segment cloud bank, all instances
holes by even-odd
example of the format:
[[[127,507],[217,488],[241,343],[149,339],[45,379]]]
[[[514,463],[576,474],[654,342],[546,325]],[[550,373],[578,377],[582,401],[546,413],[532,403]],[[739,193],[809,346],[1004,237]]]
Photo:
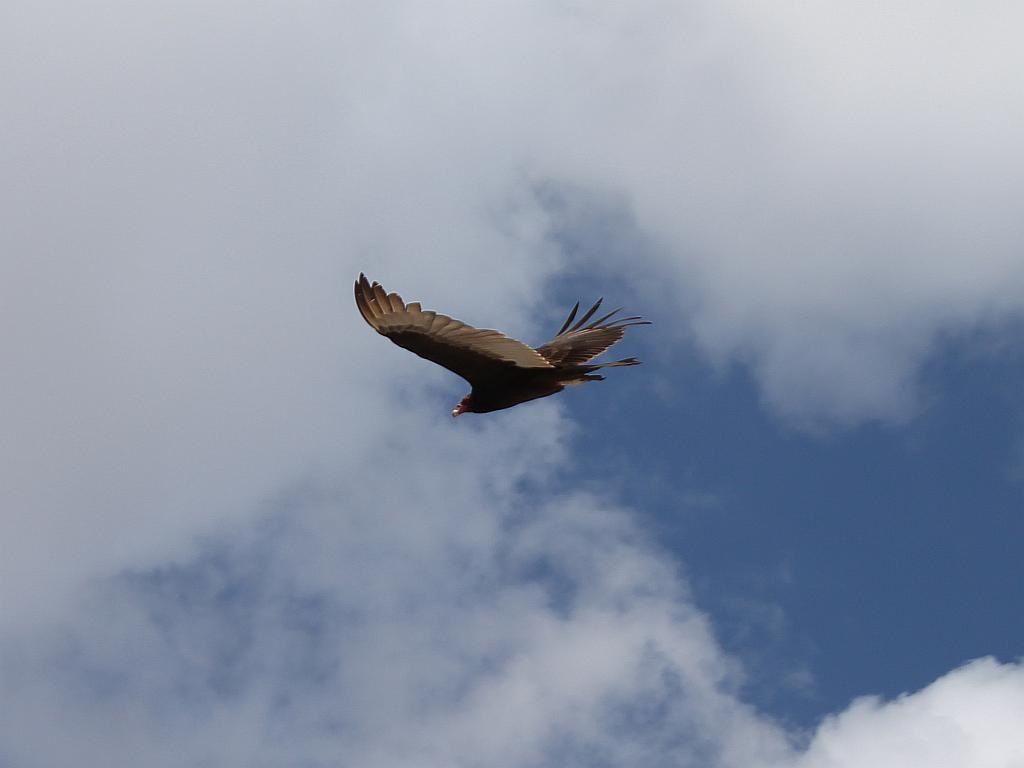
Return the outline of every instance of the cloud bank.
[[[113,3],[100,10],[15,2],[7,13],[0,153],[3,162],[2,383],[0,626],[3,680],[0,762],[13,765],[601,765],[836,766],[854,763],[1012,766],[1021,756],[1009,717],[1023,702],[1020,666],[980,660],[897,702],[858,701],[804,740],[742,702],[742,669],[721,650],[673,561],[645,538],[627,506],[559,486],[557,472],[571,467],[571,421],[548,402],[472,425],[449,424],[450,380],[362,328],[347,292],[358,270],[474,321],[534,339],[550,319],[539,313],[561,269],[590,266],[660,298],[648,308],[716,361],[750,365],[769,405],[784,419],[846,423],[906,417],[917,406],[916,374],[938,337],[1011,318],[1024,300],[1019,216],[1021,108],[1015,7],[933,8],[925,20],[907,4],[864,5],[837,15],[796,3],[767,16],[755,5],[650,3],[358,4],[303,8]],[[567,255],[555,236],[570,209],[592,217],[598,200],[638,232],[636,254]],[[560,189],[572,206],[552,206],[549,189]]]
[[[446,485],[426,471],[391,486],[353,484],[345,489],[307,489],[239,538],[209,542],[194,559],[116,576],[95,588],[62,622],[7,636],[2,647],[7,715],[0,728],[3,756],[10,765],[80,764],[386,766],[771,766],[775,768],[836,768],[859,765],[1006,768],[1021,762],[1019,724],[1024,705],[1024,667],[984,659],[955,670],[921,691],[887,702],[865,697],[822,723],[812,735],[792,733],[742,702],[742,670],[719,649],[707,620],[693,605],[671,560],[639,532],[632,517],[602,500],[574,493],[538,505],[531,493],[505,492],[497,502],[492,489],[507,482],[508,449],[484,431],[469,441],[453,431],[439,447],[449,455],[483,451],[494,468]],[[421,465],[413,445],[388,454]]]

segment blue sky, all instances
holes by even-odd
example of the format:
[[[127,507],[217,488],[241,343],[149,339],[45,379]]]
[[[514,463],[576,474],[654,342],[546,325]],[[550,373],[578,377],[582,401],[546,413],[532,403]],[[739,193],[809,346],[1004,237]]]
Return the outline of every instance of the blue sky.
[[[867,424],[840,433],[806,434],[783,428],[761,409],[753,382],[737,370],[719,376],[695,363],[685,376],[686,403],[636,408],[636,423],[603,414],[599,393],[589,392],[580,419],[593,426],[585,437],[603,445],[587,457],[587,475],[618,462],[621,443],[630,444],[623,494],[641,507],[661,539],[683,561],[701,606],[710,612],[724,644],[743,658],[752,676],[749,694],[775,713],[806,725],[866,690],[889,696],[925,685],[938,670],[987,653],[1009,661],[1019,656],[1024,624],[1012,606],[1021,601],[1021,565],[1015,553],[1024,522],[1019,513],[1020,396],[1013,390],[1022,373],[1019,353],[972,360],[977,345],[953,345],[938,353],[925,377],[934,397],[924,412],[903,426]],[[650,440],[634,441],[628,435],[637,426]]]
[[[804,768],[937,765],[1004,768],[1022,761],[1024,541],[1024,349],[1019,342],[1024,295],[1021,11],[1003,4],[795,3],[767,10],[756,3],[450,3],[304,5],[113,3],[92,12],[40,2],[10,4],[2,49],[3,240],[0,507],[0,766],[686,766]],[[374,335],[352,306],[351,283],[360,271],[427,307],[540,344],[574,303],[598,297],[654,320],[616,348],[645,362],[596,384],[501,413],[450,419],[464,383]]]

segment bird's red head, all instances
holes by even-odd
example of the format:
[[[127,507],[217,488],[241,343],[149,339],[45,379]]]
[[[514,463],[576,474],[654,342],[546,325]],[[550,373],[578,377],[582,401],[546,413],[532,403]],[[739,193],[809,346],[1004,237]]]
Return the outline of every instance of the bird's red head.
[[[471,395],[466,395],[456,406],[452,411],[452,416],[456,417],[466,412],[472,412]]]

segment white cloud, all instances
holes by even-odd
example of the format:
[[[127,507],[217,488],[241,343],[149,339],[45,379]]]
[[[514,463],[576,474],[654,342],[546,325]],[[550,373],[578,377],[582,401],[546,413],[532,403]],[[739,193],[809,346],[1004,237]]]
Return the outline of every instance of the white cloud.
[[[704,617],[691,606],[669,560],[646,543],[627,515],[590,496],[568,496],[537,505],[534,494],[492,493],[513,472],[527,434],[517,429],[512,443],[494,440],[494,428],[473,434],[447,432],[436,449],[454,460],[483,453],[491,468],[448,479],[410,443],[388,450],[389,457],[420,466],[390,485],[349,483],[345,490],[310,489],[243,539],[213,544],[196,560],[124,575],[98,587],[64,623],[8,637],[3,649],[6,695],[18,704],[0,726],[0,744],[11,763],[135,765],[141,759],[152,765],[574,765],[697,764],[748,765],[761,755],[785,752],[785,738],[734,697],[738,668],[718,650]],[[534,420],[531,439],[550,447],[559,421]]]
[[[1013,664],[1000,664],[990,658],[975,661],[944,676],[921,691],[887,702],[871,697],[859,699],[842,713],[826,720],[819,728],[807,751],[796,763],[797,768],[838,768],[869,765],[885,768],[924,765],[946,768],[1013,768],[1024,765],[1024,743],[1020,731],[1021,718],[1024,713],[1024,667]]]
[[[487,205],[504,203],[505,175],[483,168],[479,179],[451,167],[467,136],[447,134],[455,115],[435,122],[403,111],[403,94],[382,95],[387,114],[363,117],[381,70],[361,49],[387,39],[394,19],[295,15],[286,8],[257,12],[227,4],[187,13],[176,6],[110,6],[107,15],[28,3],[12,11],[5,70],[18,73],[3,93],[8,167],[3,200],[12,226],[4,228],[3,291],[4,408],[1,486],[5,489],[5,540],[16,543],[0,567],[8,620],[18,611],[36,612],[84,576],[176,551],[194,534],[249,511],[298,477],[353,460],[393,406],[401,382],[446,381],[442,373],[382,344],[359,323],[350,298],[351,283],[360,268],[479,321],[513,317],[511,331],[523,330],[520,308],[553,258],[530,233],[530,210],[495,224]]]
[[[210,542],[196,559],[123,575],[98,586],[61,623],[7,636],[0,647],[9,713],[0,724],[2,754],[11,764],[198,765],[326,765],[409,766],[638,765],[803,768],[934,765],[946,768],[1010,768],[1020,764],[1019,718],[1024,704],[1024,667],[983,659],[950,673],[923,690],[888,702],[866,697],[823,723],[803,751],[790,746],[794,736],[738,700],[741,671],[718,647],[703,615],[692,604],[669,558],[644,539],[630,515],[588,495],[559,496],[538,505],[533,493],[492,495],[493,484],[503,484],[522,447],[498,441],[487,430],[469,437],[449,431],[438,448],[458,461],[483,451],[490,467],[446,483],[430,468],[388,486],[352,483],[345,489],[308,488],[243,536]],[[542,418],[531,425],[549,446],[558,427],[544,434]],[[388,455],[402,460],[418,452],[408,443]]]
[[[755,765],[847,759],[886,745],[861,738],[868,730],[895,735],[878,761],[902,759],[905,737],[941,711],[965,734],[945,752],[952,765],[1013,764],[1001,718],[973,721],[976,712],[1019,706],[1019,668],[978,662],[895,704],[858,704],[824,726],[802,758],[787,751],[787,734],[736,698],[742,674],[720,649],[668,558],[646,542],[627,511],[586,496],[548,499],[545,474],[571,465],[563,439],[573,428],[550,402],[477,422],[451,424],[446,409],[463,392],[448,377],[370,334],[351,307],[350,282],[360,269],[417,299],[533,339],[548,319],[529,316],[565,258],[548,237],[563,222],[533,191],[547,183],[623,202],[650,252],[602,270],[640,270],[647,285],[678,281],[695,304],[678,308],[709,355],[752,363],[769,403],[793,419],[901,417],[914,407],[914,376],[937,332],[991,322],[1021,308],[1019,105],[1015,6],[931,9],[924,27],[906,5],[867,6],[835,21],[808,4],[764,13],[752,4],[467,3],[254,8],[249,4],[108,4],[102,9],[9,3],[2,52],[0,154],[4,167],[0,305],[2,342],[0,632],[5,684],[0,762],[15,764],[408,764]]]
[[[1020,313],[1024,300],[1022,233],[1015,201],[1021,198],[1024,155],[1016,138],[1024,128],[1023,59],[1013,31],[1024,21],[1020,7],[1000,2],[977,5],[894,3],[840,4],[791,3],[781,7],[739,2],[704,8],[674,5],[649,17],[631,7],[628,20],[600,26],[601,44],[570,47],[571,72],[588,73],[588,88],[565,88],[565,122],[545,135],[543,167],[551,174],[624,192],[638,226],[661,246],[641,267],[676,274],[696,339],[707,352],[723,362],[739,358],[752,364],[769,405],[797,421],[855,422],[867,418],[902,419],[916,408],[916,375],[940,334],[991,324]],[[559,73],[553,56],[538,68]],[[622,269],[636,271],[635,259]]]

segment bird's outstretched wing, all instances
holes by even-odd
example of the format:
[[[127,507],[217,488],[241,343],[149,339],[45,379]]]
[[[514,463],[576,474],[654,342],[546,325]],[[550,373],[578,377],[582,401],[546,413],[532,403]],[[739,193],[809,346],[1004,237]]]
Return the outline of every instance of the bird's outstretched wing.
[[[355,300],[361,314],[369,325],[396,344],[457,374],[473,384],[487,381],[513,368],[551,369],[554,365],[536,350],[495,330],[474,328],[462,322],[432,311],[423,311],[418,302],[406,304],[398,294],[386,292],[379,283],[372,283],[361,273],[355,284]]]
[[[639,317],[631,317],[612,319],[621,309],[617,309],[587,324],[604,300],[600,298],[583,316],[575,325],[571,325],[579,309],[579,302],[576,303],[565,322],[553,340],[535,350],[555,366],[584,364],[601,354],[623,338],[626,328],[631,326],[651,324]]]

